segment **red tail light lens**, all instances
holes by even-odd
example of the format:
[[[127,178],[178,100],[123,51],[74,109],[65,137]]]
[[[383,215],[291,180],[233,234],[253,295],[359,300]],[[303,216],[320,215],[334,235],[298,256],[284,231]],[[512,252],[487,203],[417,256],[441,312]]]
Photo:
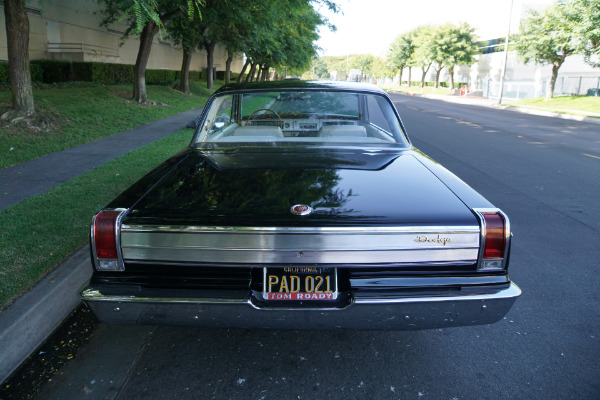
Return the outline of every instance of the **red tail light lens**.
[[[504,253],[506,245],[506,234],[504,218],[498,213],[483,213],[483,217],[485,221],[486,232],[485,245],[483,256],[483,260],[490,259],[500,259],[504,258]]]
[[[94,223],[94,238],[96,250],[96,257],[100,259],[118,259],[116,237],[116,225],[117,219],[120,213],[119,211],[101,211],[96,217]]]

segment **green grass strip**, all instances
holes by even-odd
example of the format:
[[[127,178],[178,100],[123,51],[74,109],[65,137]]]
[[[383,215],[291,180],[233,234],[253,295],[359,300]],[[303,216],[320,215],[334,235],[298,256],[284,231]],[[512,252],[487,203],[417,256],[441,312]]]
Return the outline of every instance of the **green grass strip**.
[[[596,118],[600,118],[600,97],[596,96],[559,96],[547,101],[545,98],[537,98],[518,101],[508,103],[509,106],[532,108],[547,111],[561,113],[584,116]]]
[[[33,133],[17,126],[4,126],[0,128],[0,169],[54,152],[62,150],[130,129],[185,111],[203,106],[213,91],[204,88],[202,82],[191,82],[190,87],[192,94],[185,94],[167,86],[147,85],[148,97],[156,105],[141,105],[129,99],[132,89],[132,85],[102,86],[76,88],[42,89],[34,90],[35,107],[51,118],[51,131],[45,132]],[[0,114],[10,108],[11,91],[2,91],[0,95]]]
[[[12,301],[31,287],[88,241],[89,229],[92,216],[120,193],[160,163],[189,144],[193,131],[189,129],[185,129],[122,156],[41,194],[25,200],[0,212],[0,310],[4,309]]]

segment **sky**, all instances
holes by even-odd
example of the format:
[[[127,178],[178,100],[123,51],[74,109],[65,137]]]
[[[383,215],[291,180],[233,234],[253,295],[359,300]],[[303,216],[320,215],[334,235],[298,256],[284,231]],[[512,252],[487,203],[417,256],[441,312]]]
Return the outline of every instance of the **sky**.
[[[328,18],[338,28],[335,33],[323,27],[320,31],[321,39],[316,43],[322,50],[319,55],[337,56],[351,54],[371,54],[377,56],[383,56],[397,36],[424,24],[439,25],[449,22],[454,23],[466,22],[476,29],[476,34],[483,40],[492,39],[506,36],[509,20],[511,0],[340,0],[336,0],[342,11],[337,14],[331,14],[323,7],[318,11]],[[551,4],[552,0],[514,0],[511,24],[511,33],[518,32],[519,21],[525,8],[544,8]]]

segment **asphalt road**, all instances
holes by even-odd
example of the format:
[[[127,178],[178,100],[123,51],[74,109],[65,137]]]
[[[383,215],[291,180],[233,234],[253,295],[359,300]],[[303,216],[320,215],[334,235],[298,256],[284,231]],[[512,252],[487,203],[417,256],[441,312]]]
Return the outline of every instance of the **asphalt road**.
[[[510,275],[524,292],[506,318],[495,325],[412,332],[305,332],[218,330],[206,331],[188,328],[154,327],[117,327],[100,324],[87,347],[40,391],[39,399],[449,399],[600,399],[600,207],[600,125],[588,124],[403,96],[393,97],[414,144],[462,178],[510,216],[514,235]]]

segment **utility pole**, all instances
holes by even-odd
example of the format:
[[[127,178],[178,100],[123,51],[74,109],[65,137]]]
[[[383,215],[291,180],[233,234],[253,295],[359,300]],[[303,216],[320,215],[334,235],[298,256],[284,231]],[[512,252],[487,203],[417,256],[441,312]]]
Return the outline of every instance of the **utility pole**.
[[[514,0],[511,0],[511,4],[510,8],[507,34],[506,36],[504,50],[505,53],[504,58],[504,62],[502,70],[501,78],[500,91],[498,102],[499,106],[502,102],[503,90],[504,85],[508,54],[508,48],[510,32],[511,23],[513,6]]]

